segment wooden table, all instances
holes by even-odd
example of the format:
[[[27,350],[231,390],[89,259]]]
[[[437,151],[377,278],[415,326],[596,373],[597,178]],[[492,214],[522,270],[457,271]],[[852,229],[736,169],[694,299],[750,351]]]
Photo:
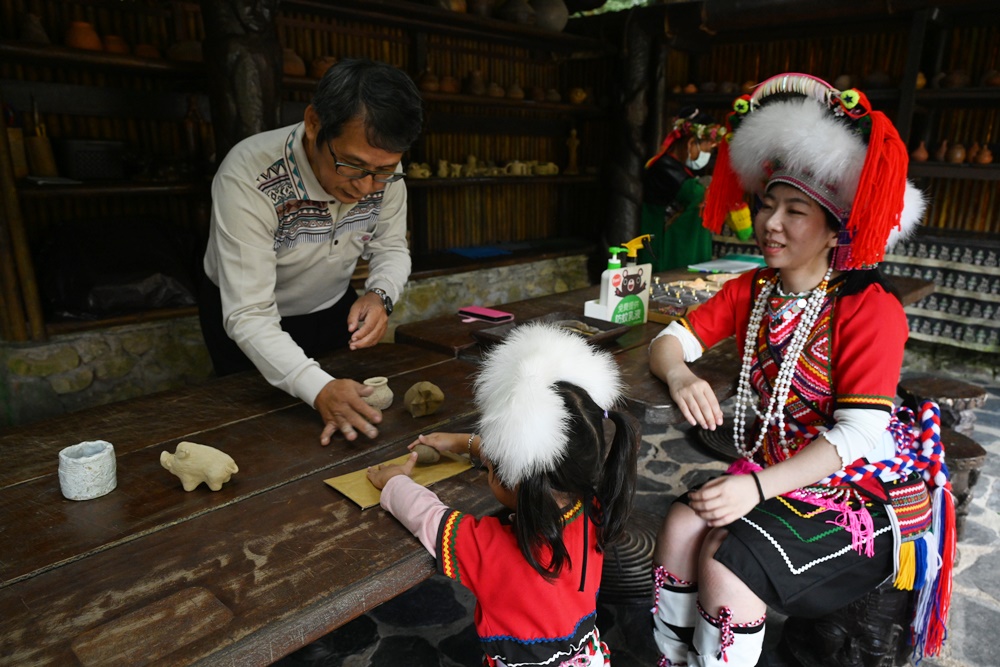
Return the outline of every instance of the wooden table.
[[[648,425],[677,424],[684,418],[670,397],[666,385],[649,371],[647,347],[665,325],[653,321],[634,327],[607,347],[619,361],[628,391],[627,404],[634,415]],[[488,322],[465,322],[456,314],[401,325],[395,329],[395,340],[456,356],[474,362],[479,361],[480,349],[472,332],[498,325]],[[710,383],[720,401],[735,394],[740,360],[733,339],[728,339],[707,352],[691,368]],[[583,314],[585,301],[598,297],[599,285],[506,304],[500,304],[493,307],[515,314],[516,321],[525,321],[562,310],[578,316]],[[910,305],[934,292],[934,282],[920,279],[893,276],[888,278],[899,293],[902,305]],[[655,274],[664,283],[691,278],[695,275],[683,268]]]
[[[322,364],[335,376],[360,379],[385,374],[397,398],[385,414],[378,439],[318,445],[321,422],[313,409],[267,385],[255,372],[230,376],[193,389],[163,393],[12,429],[0,436],[0,532],[0,664],[168,665],[200,664],[267,665],[432,575],[433,560],[401,524],[380,509],[364,511],[322,481],[397,456],[421,431],[469,429],[474,416],[469,378],[475,367],[452,357],[400,344],[335,354]],[[62,498],[56,473],[59,449],[89,439],[106,439],[116,447],[119,486],[109,495],[76,503]],[[219,493],[202,486],[189,493],[159,463],[160,451],[172,451],[181,439],[212,445],[232,455],[241,469]],[[434,485],[446,501],[478,515],[499,510],[481,471],[471,471]],[[413,419],[401,405],[404,390],[421,379],[440,385],[447,395],[443,408],[431,417]]]

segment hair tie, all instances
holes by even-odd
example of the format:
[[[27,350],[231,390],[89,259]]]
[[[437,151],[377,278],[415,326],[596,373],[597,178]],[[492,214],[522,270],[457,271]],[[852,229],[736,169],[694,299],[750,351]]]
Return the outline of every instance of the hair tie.
[[[755,483],[759,496],[759,503],[764,503],[766,499],[762,490],[762,487],[756,472],[752,470],[749,474],[751,475]]]

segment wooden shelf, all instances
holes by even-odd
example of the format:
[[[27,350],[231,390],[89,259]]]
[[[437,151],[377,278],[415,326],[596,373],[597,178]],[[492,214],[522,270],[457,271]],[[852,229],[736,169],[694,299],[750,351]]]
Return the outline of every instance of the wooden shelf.
[[[37,185],[23,182],[18,185],[18,192],[25,199],[39,199],[53,197],[106,197],[164,195],[186,195],[199,194],[210,195],[210,182],[202,182],[152,183],[110,181],[108,182],[92,182],[68,185]]]
[[[469,177],[447,178],[428,178],[424,179],[406,178],[407,189],[452,187],[472,185],[570,185],[592,183],[598,182],[598,175],[587,175],[524,176]]]
[[[397,0],[338,0],[334,2],[319,0],[285,0],[281,7],[282,13],[299,12],[377,22],[382,25],[389,25],[410,30],[441,34],[448,34],[471,39],[487,39],[492,42],[519,44],[536,50],[540,41],[544,41],[549,50],[568,52],[590,51],[596,56],[614,53],[616,49],[613,45],[605,41],[564,32],[554,32],[502,20],[449,11],[416,2]]]
[[[926,162],[922,163],[910,163],[908,171],[910,177],[919,178],[941,178],[975,180],[1000,181],[1000,165],[996,164],[983,165],[967,164],[955,164],[936,162]]]
[[[0,41],[0,56],[7,60],[14,60],[51,65],[58,65],[133,71],[138,74],[157,74],[199,77],[203,77],[203,67],[198,63],[177,62],[164,59],[148,59],[128,55],[112,54],[48,44],[40,44],[16,41]]]

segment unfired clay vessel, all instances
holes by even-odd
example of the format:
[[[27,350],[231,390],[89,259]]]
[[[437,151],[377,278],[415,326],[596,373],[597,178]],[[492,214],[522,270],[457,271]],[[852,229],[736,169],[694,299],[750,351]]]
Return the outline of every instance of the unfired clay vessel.
[[[82,442],[59,451],[58,475],[63,496],[70,500],[88,500],[105,495],[116,487],[116,459],[113,445],[106,441],[99,440]]]
[[[444,399],[443,391],[436,385],[427,381],[422,381],[411,386],[404,395],[404,405],[414,418],[432,414],[438,410],[443,403]]]
[[[382,376],[377,376],[364,380],[366,386],[374,387],[372,394],[362,399],[367,403],[380,410],[387,410],[392,404],[394,395],[389,387],[387,378]]]
[[[203,482],[213,491],[219,491],[224,484],[230,481],[232,475],[238,472],[238,467],[232,457],[216,448],[182,440],[177,446],[174,454],[165,451],[161,452],[160,461],[164,468],[179,478],[185,491],[190,492]]]

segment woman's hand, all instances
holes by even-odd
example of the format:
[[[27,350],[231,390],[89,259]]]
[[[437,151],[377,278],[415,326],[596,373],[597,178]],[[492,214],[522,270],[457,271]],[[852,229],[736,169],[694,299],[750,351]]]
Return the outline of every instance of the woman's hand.
[[[738,475],[727,475],[711,480],[699,489],[690,493],[690,506],[706,524],[712,527],[719,527],[727,525],[749,513],[759,503],[759,496],[755,482],[749,473]]]
[[[457,433],[436,432],[427,435],[421,434],[417,439],[408,445],[408,449],[412,451],[417,444],[422,444],[430,447],[440,452],[450,452],[458,454],[462,454],[467,453],[469,434]]]
[[[411,452],[406,461],[402,464],[381,464],[367,468],[366,475],[369,480],[374,486],[380,490],[384,488],[385,484],[393,477],[400,475],[410,476],[417,461],[417,453]]]
[[[685,366],[673,368],[666,378],[670,394],[688,423],[713,431],[723,424],[723,414],[719,403],[714,391],[709,383],[695,375]]]

